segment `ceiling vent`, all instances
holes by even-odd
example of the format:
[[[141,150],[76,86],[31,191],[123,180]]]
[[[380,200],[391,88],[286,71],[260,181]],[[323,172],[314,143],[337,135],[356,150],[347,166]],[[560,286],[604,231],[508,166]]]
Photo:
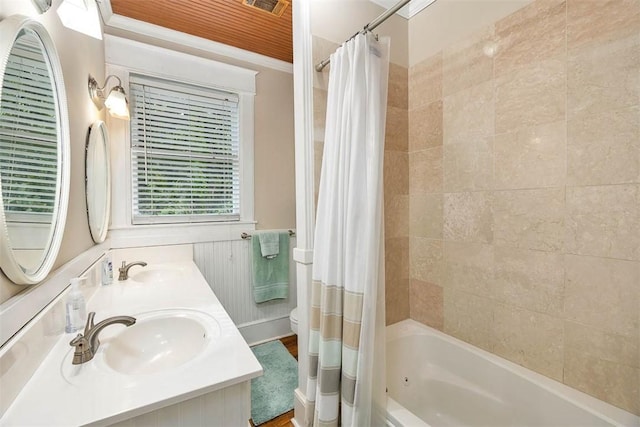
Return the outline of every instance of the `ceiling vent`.
[[[281,16],[289,5],[289,1],[283,0],[243,0],[243,4],[250,6],[279,17]]]

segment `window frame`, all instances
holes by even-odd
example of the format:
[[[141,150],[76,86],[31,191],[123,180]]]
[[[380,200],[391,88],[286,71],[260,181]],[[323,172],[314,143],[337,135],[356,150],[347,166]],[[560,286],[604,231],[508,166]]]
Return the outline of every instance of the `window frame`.
[[[136,215],[134,199],[136,180],[133,175],[133,140],[130,140],[130,163],[132,167],[131,172],[131,210],[132,223],[136,225],[151,224],[171,224],[236,222],[240,221],[240,189],[238,189],[238,207],[237,214],[225,215],[208,213],[200,215],[194,214],[152,215]],[[162,80],[139,74],[130,75],[138,86],[146,86],[175,93],[191,94],[202,97],[222,100],[226,97],[231,98],[237,107],[235,117],[238,121],[238,129],[241,125],[240,120],[239,97],[237,93],[212,89],[208,87],[188,85],[181,82]],[[237,146],[238,150],[237,166],[237,179],[240,180],[240,135],[238,134]],[[131,112],[130,133],[133,126],[134,118],[133,102],[130,102]],[[176,160],[189,158],[189,156],[176,153],[171,156]],[[133,98],[131,80],[128,93],[129,98]],[[207,91],[206,95],[198,92],[202,90]],[[140,177],[136,182],[139,186]],[[236,176],[232,179],[236,182]]]
[[[107,121],[111,135],[112,183],[111,223],[109,229],[112,248],[124,247],[190,243],[233,239],[243,231],[255,230],[254,207],[254,123],[255,79],[257,71],[247,69],[208,59],[105,34],[106,75],[114,74],[120,78],[129,98],[130,75],[140,75],[172,82],[237,94],[239,118],[239,144],[240,220],[224,221],[153,223],[134,223],[132,201],[132,168],[130,122],[107,116]]]

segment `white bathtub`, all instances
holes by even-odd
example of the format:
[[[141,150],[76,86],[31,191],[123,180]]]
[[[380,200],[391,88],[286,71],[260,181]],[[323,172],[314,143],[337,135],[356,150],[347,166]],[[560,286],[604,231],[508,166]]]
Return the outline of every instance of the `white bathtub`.
[[[640,426],[640,418],[571,388],[414,321],[406,320],[387,327],[387,380],[388,394],[387,415],[389,426],[519,426],[570,427],[602,426]]]

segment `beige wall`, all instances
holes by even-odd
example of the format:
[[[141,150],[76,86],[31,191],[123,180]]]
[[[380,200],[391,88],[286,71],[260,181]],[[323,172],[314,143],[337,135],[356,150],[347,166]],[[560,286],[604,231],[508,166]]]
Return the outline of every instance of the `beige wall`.
[[[632,412],[640,415],[640,120],[640,2],[633,0],[611,0],[605,3],[576,0],[539,0],[432,55],[427,46],[424,60],[413,61],[409,71],[410,317]],[[412,54],[421,57],[416,41],[411,38]]]
[[[121,30],[109,28],[107,32],[113,35],[238,66],[258,71],[256,78],[254,155],[255,161],[254,178],[255,186],[254,193],[256,226],[260,229],[295,229],[295,176],[293,98],[293,74],[255,65],[197,49]]]
[[[313,36],[338,44],[343,42],[386,10],[368,0],[311,0],[310,4],[311,24],[311,32]],[[408,64],[408,41],[407,37],[408,21],[398,15],[394,15],[384,23],[374,30],[374,32],[391,38],[391,44],[390,61],[406,68]]]
[[[104,49],[103,42],[64,28],[55,11],[61,0],[54,0],[52,9],[42,15],[37,15],[29,0],[0,0],[0,20],[16,13],[31,16],[42,23],[50,34],[57,48],[63,71],[68,107],[70,131],[71,163],[69,209],[62,243],[59,254],[54,265],[55,269],[94,245],[88,228],[85,199],[84,168],[84,150],[88,128],[95,120],[104,118],[104,112],[98,112],[87,94],[87,81],[89,73],[102,82],[104,75]],[[0,303],[26,288],[14,285],[0,272]]]
[[[435,54],[445,47],[468,35],[473,33],[528,4],[532,0],[437,0],[409,20],[408,35],[409,66],[412,66]]]

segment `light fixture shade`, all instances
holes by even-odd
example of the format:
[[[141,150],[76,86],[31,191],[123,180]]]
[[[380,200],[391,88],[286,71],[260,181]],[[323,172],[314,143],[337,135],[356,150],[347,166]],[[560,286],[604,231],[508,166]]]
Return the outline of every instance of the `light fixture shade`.
[[[105,105],[108,109],[111,116],[122,119],[126,120],[130,120],[130,116],[127,99],[124,90],[121,86],[116,86],[112,88],[105,102]]]
[[[95,0],[63,0],[57,8],[57,14],[63,26],[70,29],[84,34],[102,41],[102,31],[98,9]]]

